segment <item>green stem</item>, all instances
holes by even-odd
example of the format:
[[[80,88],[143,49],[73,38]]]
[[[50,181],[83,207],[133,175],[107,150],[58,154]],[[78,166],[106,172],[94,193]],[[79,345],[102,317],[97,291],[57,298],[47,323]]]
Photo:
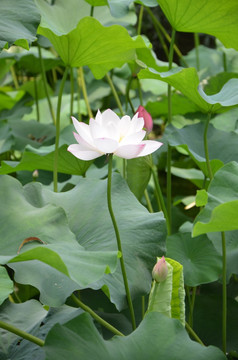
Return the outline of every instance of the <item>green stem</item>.
[[[90,12],[90,16],[93,17],[94,15],[94,6],[91,6]]]
[[[153,213],[153,209],[149,196],[147,189],[144,190],[144,195],[146,200],[148,211],[151,213]]]
[[[185,325],[186,329],[195,340],[200,344],[204,346],[206,345],[202,342],[202,341],[190,326],[186,321]]]
[[[53,178],[54,188],[54,192],[57,192],[58,190],[58,149],[59,145],[60,129],[60,116],[61,104],[63,92],[64,87],[68,72],[68,67],[66,67],[64,73],[61,83],[58,96],[57,110],[56,121],[56,133],[55,144],[54,161]]]
[[[89,117],[92,118],[93,118],[93,114],[91,110],[88,98],[86,86],[84,78],[83,67],[80,67],[79,69],[80,83],[82,90],[83,95],[86,105],[88,112]]]
[[[136,328],[136,324],[134,310],[131,297],[127,278],[124,260],[120,236],[117,224],[114,213],[112,207],[111,194],[112,172],[112,164],[113,154],[109,154],[108,157],[108,176],[107,191],[107,195],[108,209],[110,214],[114,229],[116,237],[118,250],[121,254],[120,261],[121,268],[124,284],[128,304],[131,316],[132,326],[134,331]]]
[[[199,51],[199,37],[198,33],[194,33],[194,41],[195,45],[196,57],[196,66],[198,72],[200,69]]]
[[[172,152],[172,148],[168,143],[167,162],[167,209],[169,225],[169,234],[171,234],[172,218],[171,214],[172,196],[171,172]],[[169,52],[169,71],[172,67],[173,55],[176,30],[172,28],[172,34]],[[172,120],[172,100],[171,85],[168,85],[168,124],[171,124]]]
[[[42,77],[44,88],[46,96],[48,103],[48,104],[52,119],[54,125],[56,125],[56,120],[55,115],[52,104],[50,98],[47,85],[47,81],[44,67],[44,63],[42,57],[41,48],[38,44],[38,50],[40,62]]]
[[[18,88],[19,90],[19,86],[17,77],[15,71],[14,66],[13,64],[10,68],[10,70],[13,80],[14,85],[17,91]]]
[[[227,323],[227,297],[226,278],[227,267],[226,262],[226,244],[225,233],[223,232],[221,233],[222,241],[222,251],[223,265],[222,278],[223,300],[222,323],[222,331],[223,347],[223,351],[226,355],[226,343]]]
[[[124,113],[121,102],[118,95],[111,78],[107,72],[106,77],[106,78],[112,91],[114,97],[121,114],[122,117],[124,114]]]
[[[227,72],[227,57],[225,52],[223,52],[223,64],[224,72]]]
[[[39,104],[38,99],[38,91],[36,78],[34,76],[34,86],[35,98],[36,110],[37,118],[37,122],[41,121],[40,120]]]
[[[171,234],[170,229],[170,220],[169,220],[167,211],[165,205],[161,189],[159,184],[158,177],[157,173],[156,168],[155,166],[152,166],[152,173],[155,186],[156,191],[158,195],[159,200],[161,208],[164,214],[165,220],[166,218],[167,232],[169,236]]]
[[[73,112],[74,96],[74,78],[73,69],[74,68],[70,67],[70,87],[71,93],[70,91],[71,96],[70,101],[70,117],[73,116]]]
[[[127,103],[129,102],[131,109],[133,113],[134,114],[135,114],[135,110],[130,98],[130,90],[133,77],[131,76],[128,81],[126,89],[126,111],[127,109]]]
[[[167,59],[169,55],[168,48],[161,33],[161,30],[159,26],[159,22],[154,15],[152,11],[148,8],[146,8],[148,13],[149,14],[151,18],[155,29],[159,40],[161,44]]]
[[[86,312],[87,312],[100,324],[116,335],[123,336],[125,335],[122,333],[113,326],[103,319],[98,315],[89,307],[83,303],[80,299],[73,294],[71,296],[74,302],[81,308]]]
[[[137,76],[137,78],[138,92],[140,101],[140,105],[143,106],[143,100],[141,87],[140,80]]]
[[[142,22],[143,16],[144,7],[145,6],[141,5],[138,19],[138,23],[137,34],[140,35],[141,33]]]
[[[189,313],[189,318],[188,323],[192,328],[193,326],[193,314],[195,301],[196,293],[196,287],[193,287],[192,290],[192,295],[190,304]]]
[[[207,167],[207,171],[211,182],[212,178],[213,180],[213,175],[211,167],[209,158],[208,143],[207,136],[208,128],[211,117],[211,112],[209,112],[208,115],[204,130],[204,148],[206,161]]]
[[[0,328],[2,328],[23,338],[38,345],[39,346],[44,346],[44,342],[43,340],[32,335],[10,324],[6,323],[2,321],[0,321]]]
[[[147,12],[148,12],[152,19],[154,19],[155,22],[161,31],[168,42],[171,43],[171,38],[168,33],[167,33],[165,29],[155,16],[151,10],[147,7],[146,8]],[[189,66],[184,59],[182,54],[178,47],[174,44],[174,50],[175,52],[186,67],[190,67]]]

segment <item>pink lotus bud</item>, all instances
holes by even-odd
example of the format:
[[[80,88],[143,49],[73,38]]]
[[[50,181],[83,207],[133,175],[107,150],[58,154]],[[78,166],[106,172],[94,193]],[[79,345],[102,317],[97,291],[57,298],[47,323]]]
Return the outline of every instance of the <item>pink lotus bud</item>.
[[[151,116],[146,110],[143,106],[140,105],[137,110],[138,114],[138,116],[143,118],[144,120],[144,127],[148,133],[152,131],[153,125],[153,121]]]
[[[168,272],[168,268],[164,256],[162,256],[162,258],[158,260],[154,267],[152,271],[152,275],[153,279],[157,282],[163,282],[167,277]]]

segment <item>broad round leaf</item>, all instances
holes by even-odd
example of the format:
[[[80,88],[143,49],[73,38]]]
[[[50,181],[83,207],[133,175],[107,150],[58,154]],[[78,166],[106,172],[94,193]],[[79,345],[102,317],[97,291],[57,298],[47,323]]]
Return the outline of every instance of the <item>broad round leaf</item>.
[[[157,0],[173,28],[174,28],[178,31],[187,32],[194,32],[210,34],[217,37],[226,47],[238,50],[237,25],[238,4],[236,0],[232,0],[228,2],[221,0],[200,0],[198,5],[197,0]]]
[[[130,289],[133,298],[150,292],[151,273],[156,257],[162,255],[164,251],[166,233],[165,220],[161,212],[159,213],[150,214],[137,200],[131,192],[125,182],[118,174],[114,174],[112,181],[112,199],[114,212],[118,225],[121,238],[124,257]],[[52,204],[63,207],[67,215],[70,227],[80,244],[88,251],[117,251],[115,234],[109,214],[107,206],[107,180],[100,180],[93,178],[87,178],[81,179],[77,187],[65,193],[56,194],[50,191],[43,189],[42,194],[44,204]],[[127,306],[124,285],[119,263],[117,269],[114,274],[105,275],[103,279],[90,286],[96,289],[103,287],[104,290],[119,310]],[[26,188],[32,198],[35,198],[33,185],[28,185]]]
[[[3,302],[13,290],[13,283],[11,279],[10,279],[6,269],[4,267],[0,266],[0,276],[1,280],[0,287],[0,306]]]
[[[57,325],[48,333],[45,346],[46,360],[50,360],[56,356],[58,360],[62,360],[70,356],[70,360],[83,359],[89,359],[94,360],[101,359],[124,360],[133,359],[142,360],[146,359],[155,360],[159,359],[174,360],[176,355],[176,360],[190,360],[193,353],[193,360],[226,360],[225,355],[218,349],[212,346],[204,347],[191,340],[180,322],[174,319],[170,319],[163,315],[156,312],[147,314],[138,328],[131,334],[125,337],[116,336],[112,340],[106,341],[100,336],[88,314],[83,314],[63,326]]]
[[[88,287],[90,284],[95,282],[102,278],[105,272],[108,273],[115,270],[117,263],[117,252],[109,249],[106,251],[96,250],[98,251],[85,250],[77,241],[69,226],[67,217],[62,207],[49,204],[44,204],[42,197],[42,186],[38,183],[31,184],[30,188],[24,189],[18,181],[8,176],[2,176],[0,179],[0,193],[2,201],[8,205],[5,207],[1,206],[0,213],[1,222],[0,235],[3,240],[1,243],[1,250],[0,263],[4,264],[8,263],[8,266],[15,270],[15,278],[17,282],[34,286],[40,290],[42,302],[52,306],[58,306],[64,303],[66,299],[74,290]],[[28,239],[33,237],[32,241],[28,243]]]
[[[1,0],[1,8],[0,31],[1,36],[0,41],[0,51],[3,48],[7,48],[13,44],[20,46],[26,49],[29,49],[29,44],[36,40],[36,31],[38,26],[40,22],[40,15],[33,1],[31,0]]]
[[[238,219],[237,215],[238,211],[238,163],[232,162],[227,164],[219,170],[218,170],[210,184],[208,191],[208,201],[206,205],[196,218],[193,230],[193,236],[195,236],[206,233],[211,232],[238,230]]]
[[[168,237],[166,242],[167,250],[166,256],[170,257],[178,261],[183,265],[184,275],[184,280],[186,285],[191,286],[197,286],[201,284],[210,282],[215,281],[219,278],[222,271],[222,265],[221,256],[216,250],[211,242],[206,235],[200,236],[196,238],[192,238],[190,233],[179,232],[179,233],[173,235]]]

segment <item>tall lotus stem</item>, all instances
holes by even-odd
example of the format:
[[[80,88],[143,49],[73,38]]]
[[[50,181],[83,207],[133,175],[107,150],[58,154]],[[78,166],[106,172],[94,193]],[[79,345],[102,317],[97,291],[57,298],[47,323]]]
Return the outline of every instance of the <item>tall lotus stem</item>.
[[[121,254],[120,261],[121,268],[124,284],[128,304],[131,316],[131,320],[133,329],[134,331],[136,328],[136,326],[134,310],[131,297],[127,278],[125,265],[120,236],[119,231],[115,217],[112,206],[111,195],[112,172],[112,166],[113,154],[109,154],[108,157],[108,172],[107,193],[107,199],[108,207],[111,218],[113,225],[116,237],[118,250]]]
[[[68,67],[66,67],[64,73],[61,83],[58,96],[57,110],[56,121],[56,134],[55,145],[54,160],[53,179],[54,187],[54,191],[57,192],[58,190],[58,149],[59,145],[60,129],[60,114],[61,106],[63,91],[68,72]]]

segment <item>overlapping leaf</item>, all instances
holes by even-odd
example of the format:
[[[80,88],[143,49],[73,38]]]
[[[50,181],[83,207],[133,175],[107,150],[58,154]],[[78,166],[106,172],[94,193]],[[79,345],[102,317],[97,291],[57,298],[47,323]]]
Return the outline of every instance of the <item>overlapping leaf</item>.
[[[0,50],[7,48],[13,44],[18,45],[26,49],[29,49],[29,44],[36,40],[36,31],[38,26],[40,22],[40,15],[33,1],[29,0],[24,0],[20,1],[14,0],[1,0],[1,8],[0,31],[1,36],[0,39]]]
[[[146,48],[141,36],[134,40],[130,37],[126,29],[119,25],[115,25],[108,27],[102,26],[100,22],[94,18],[88,16],[84,17],[79,21],[78,14],[74,7],[72,16],[72,9],[69,2],[63,4],[64,13],[60,7],[56,7],[56,13],[54,10],[55,6],[46,5],[39,2],[43,16],[42,23],[38,30],[38,32],[48,38],[54,46],[56,50],[66,65],[77,67],[88,65],[96,78],[101,78],[112,68],[121,66],[125,63],[135,58],[135,48]],[[64,17],[62,22],[59,21],[58,12]],[[48,13],[45,12],[47,7]]]
[[[217,37],[226,47],[238,50],[237,28],[238,12],[238,5],[236,0],[232,0],[228,2],[213,0],[201,0],[199,3],[195,0],[186,0],[181,2],[180,0],[157,0],[164,13],[168,19],[173,28],[178,31],[187,32],[194,32],[210,34]]]
[[[238,219],[237,215],[238,211],[238,162],[232,162],[227,164],[219,170],[218,170],[210,184],[208,191],[208,201],[206,205],[196,218],[193,230],[193,236],[211,232],[238,230]]]
[[[163,315],[156,312],[148,314],[137,329],[131,335],[124,337],[115,336],[112,340],[106,341],[100,336],[88,314],[84,314],[62,326],[57,324],[48,334],[45,347],[46,360],[49,360],[56,355],[58,360],[62,360],[69,355],[72,360],[81,359],[90,359],[95,360],[99,358],[103,359],[122,360],[134,359],[143,360],[147,358],[151,360],[156,360],[159,358],[169,360],[173,360],[176,353],[176,360],[190,360],[192,352],[194,360],[202,360],[206,359],[213,360],[225,360],[225,355],[218,349],[211,346],[207,347],[203,347],[189,338],[184,328],[178,320],[170,319]]]

